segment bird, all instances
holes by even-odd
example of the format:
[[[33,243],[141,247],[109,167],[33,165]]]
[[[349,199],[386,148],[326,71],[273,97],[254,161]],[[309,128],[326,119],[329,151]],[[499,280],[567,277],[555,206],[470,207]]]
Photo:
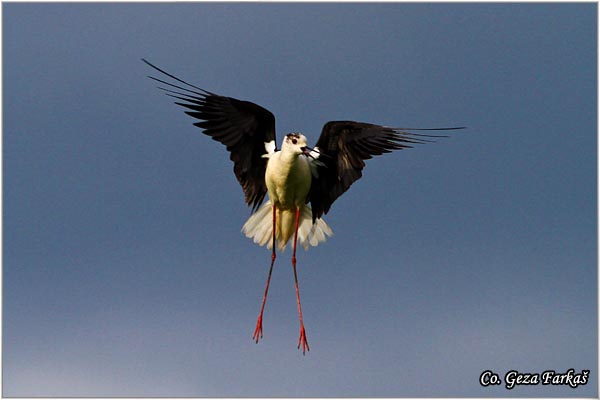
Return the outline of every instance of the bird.
[[[309,147],[306,136],[300,132],[292,132],[285,135],[279,149],[276,144],[275,117],[270,111],[252,102],[216,94],[189,83],[143,59],[141,60],[162,77],[147,76],[162,85],[158,87],[175,100],[175,104],[185,109],[185,113],[197,120],[194,124],[207,135],[226,146],[234,165],[233,171],[244,192],[246,204],[251,208],[251,215],[242,228],[242,232],[257,244],[271,250],[271,260],[259,313],[252,338],[257,344],[263,336],[263,315],[273,269],[278,251],[283,251],[291,240],[292,254],[291,261],[293,269],[300,330],[297,347],[305,354],[310,351],[303,319],[298,281],[296,252],[298,243],[306,250],[325,241],[334,233],[323,218],[334,202],[362,176],[365,161],[375,156],[433,141],[433,139],[448,136],[414,133],[423,130],[457,130],[465,127],[431,128],[397,128],[348,120],[330,121],[325,124],[314,147]]]

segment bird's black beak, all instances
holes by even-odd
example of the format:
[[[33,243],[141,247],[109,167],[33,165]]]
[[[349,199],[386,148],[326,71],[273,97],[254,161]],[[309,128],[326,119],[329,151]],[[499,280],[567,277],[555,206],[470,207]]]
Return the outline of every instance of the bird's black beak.
[[[301,147],[302,154],[303,154],[308,157],[310,157],[314,159],[316,159],[315,157],[311,155],[311,152],[315,150],[307,146],[303,146],[305,147]]]
[[[316,156],[315,158],[311,153],[313,152],[319,155],[317,156],[319,157],[323,156],[321,157],[332,158],[326,154],[325,154],[314,148],[311,148],[307,146],[305,146],[301,148],[302,151],[305,156],[310,157],[316,160]]]

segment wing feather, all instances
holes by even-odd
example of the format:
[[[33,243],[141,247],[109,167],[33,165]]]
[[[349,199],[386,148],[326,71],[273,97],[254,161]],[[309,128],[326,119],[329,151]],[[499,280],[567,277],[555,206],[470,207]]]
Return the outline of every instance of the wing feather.
[[[432,141],[423,138],[437,138],[446,136],[417,134],[406,131],[413,130],[446,130],[461,129],[463,127],[422,129],[416,128],[395,128],[353,121],[330,121],[324,125],[321,135],[315,146],[323,157],[318,158],[319,162],[316,173],[312,180],[311,189],[307,201],[310,201],[313,215],[313,221],[327,213],[335,200],[350,188],[352,184],[362,176],[362,169],[366,166],[364,161],[376,156],[396,150],[414,147],[411,145],[427,143]]]
[[[254,103],[218,95],[188,83],[166,72],[143,59],[145,63],[167,77],[179,83],[170,82],[165,79],[150,76],[150,78],[166,86],[159,88],[165,91],[167,95],[176,99],[174,103],[186,109],[185,113],[200,121],[193,123],[207,135],[226,146],[234,165],[234,172],[244,192],[246,203],[255,211],[263,201],[267,190],[265,181],[266,159],[261,157],[266,152],[264,143],[276,140],[275,127],[275,119],[272,113],[266,109]]]

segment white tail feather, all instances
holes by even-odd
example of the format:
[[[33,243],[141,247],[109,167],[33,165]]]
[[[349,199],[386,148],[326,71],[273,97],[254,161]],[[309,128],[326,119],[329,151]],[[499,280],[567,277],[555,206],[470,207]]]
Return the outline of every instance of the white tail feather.
[[[268,250],[272,248],[272,209],[271,202],[267,201],[253,214],[250,217],[242,227],[242,232],[249,238],[261,246],[267,246]],[[303,205],[301,211],[298,233],[298,243],[306,250],[311,246],[316,246],[320,243],[326,241],[326,237],[334,235],[332,230],[323,219],[317,219],[313,225],[312,220],[312,211],[309,205]],[[295,215],[292,219],[287,213],[295,213],[290,210],[277,210],[277,226],[276,233],[277,247],[279,251],[283,251],[289,240],[294,237],[288,233],[293,232],[295,221]],[[292,226],[281,227],[282,220],[289,225],[291,220]],[[282,238],[282,232],[287,234]]]

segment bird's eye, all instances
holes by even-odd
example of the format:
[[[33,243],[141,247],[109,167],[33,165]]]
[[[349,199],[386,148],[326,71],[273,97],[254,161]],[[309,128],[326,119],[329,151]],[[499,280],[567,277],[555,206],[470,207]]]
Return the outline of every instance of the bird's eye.
[[[292,143],[295,144],[297,144],[297,139],[292,139]]]

